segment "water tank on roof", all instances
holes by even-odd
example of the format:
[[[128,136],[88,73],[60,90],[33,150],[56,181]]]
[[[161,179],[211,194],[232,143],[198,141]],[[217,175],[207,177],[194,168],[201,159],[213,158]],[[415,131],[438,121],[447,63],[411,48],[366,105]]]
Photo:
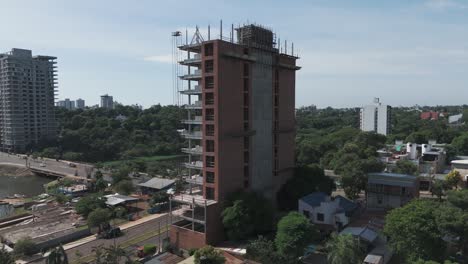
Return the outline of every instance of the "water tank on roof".
[[[430,144],[422,144],[422,154],[424,154],[430,151],[432,150],[430,149],[432,149]]]
[[[415,160],[417,157],[417,144],[409,142],[407,144],[407,150],[408,158],[411,160]]]

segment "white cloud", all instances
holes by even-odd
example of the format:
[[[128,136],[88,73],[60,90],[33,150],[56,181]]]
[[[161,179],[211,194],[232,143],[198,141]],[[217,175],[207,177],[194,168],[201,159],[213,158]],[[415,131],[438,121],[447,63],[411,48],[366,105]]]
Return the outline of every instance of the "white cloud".
[[[324,51],[310,52],[303,54],[298,62],[300,66],[303,66],[303,70],[299,71],[299,74],[313,74],[318,75],[341,76],[409,76],[430,75],[442,71],[447,67],[453,66],[468,67],[468,51],[460,49],[415,49],[413,50],[391,50],[357,51],[346,52],[340,51]]]
[[[146,61],[156,62],[165,63],[173,63],[172,55],[171,54],[168,54],[164,55],[160,55],[148,56],[143,59]]]
[[[454,0],[428,0],[425,4],[427,7],[438,10],[455,9],[468,9],[468,5],[462,4]]]

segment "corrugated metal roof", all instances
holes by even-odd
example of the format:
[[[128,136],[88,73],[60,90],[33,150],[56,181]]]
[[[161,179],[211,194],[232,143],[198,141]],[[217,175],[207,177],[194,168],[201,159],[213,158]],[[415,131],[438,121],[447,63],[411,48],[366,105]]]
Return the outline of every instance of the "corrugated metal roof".
[[[145,182],[137,185],[139,186],[149,188],[156,189],[161,190],[159,189],[164,189],[170,186],[175,183],[175,180],[160,178],[155,177]]]

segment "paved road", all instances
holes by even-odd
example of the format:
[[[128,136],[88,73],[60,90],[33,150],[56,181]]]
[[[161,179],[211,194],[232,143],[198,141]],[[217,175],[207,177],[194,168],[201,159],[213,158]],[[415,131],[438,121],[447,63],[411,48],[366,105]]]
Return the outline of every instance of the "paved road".
[[[70,263],[79,260],[76,254],[78,251],[83,258],[93,255],[92,248],[102,245],[107,247],[115,244],[118,245],[125,243],[127,252],[134,253],[136,248],[145,244],[151,243],[152,244],[159,244],[160,238],[162,240],[167,237],[168,233],[169,232],[162,232],[160,236],[156,234],[160,226],[163,231],[164,231],[168,223],[169,217],[167,214],[160,217],[130,228],[124,231],[123,236],[115,239],[97,239],[70,249],[66,250],[67,255]],[[129,246],[127,245],[128,241],[139,240],[144,235],[152,232],[156,235],[149,237],[145,237],[144,240],[133,243]],[[39,264],[45,264],[44,259],[30,263]]]
[[[55,172],[60,174],[72,176],[77,176],[81,178],[86,178],[89,172],[93,172],[94,168],[92,165],[76,163],[74,161],[73,164],[76,164],[76,167],[70,167],[69,162],[60,160],[58,161],[51,159],[43,158],[45,159],[38,159],[34,160],[30,157],[28,158],[23,155],[11,154],[0,152],[0,164],[6,164],[26,167],[27,164],[31,168],[41,170],[47,170]]]

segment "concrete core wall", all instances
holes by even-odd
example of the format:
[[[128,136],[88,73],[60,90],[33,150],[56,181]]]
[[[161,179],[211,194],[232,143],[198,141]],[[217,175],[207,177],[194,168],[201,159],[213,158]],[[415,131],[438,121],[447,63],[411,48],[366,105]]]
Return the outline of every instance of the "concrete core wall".
[[[273,81],[273,76],[272,63],[273,57],[271,52],[267,52],[255,49],[252,49],[251,54],[256,58],[256,62],[251,65],[251,71],[252,75],[251,80],[251,107],[252,119],[251,127],[255,134],[251,140],[251,181],[251,188],[254,190],[264,194],[264,196],[270,199],[274,199],[275,197],[272,175],[273,177],[273,145],[272,147],[273,138],[272,129],[273,115],[272,111],[273,107],[273,97],[272,93]]]

